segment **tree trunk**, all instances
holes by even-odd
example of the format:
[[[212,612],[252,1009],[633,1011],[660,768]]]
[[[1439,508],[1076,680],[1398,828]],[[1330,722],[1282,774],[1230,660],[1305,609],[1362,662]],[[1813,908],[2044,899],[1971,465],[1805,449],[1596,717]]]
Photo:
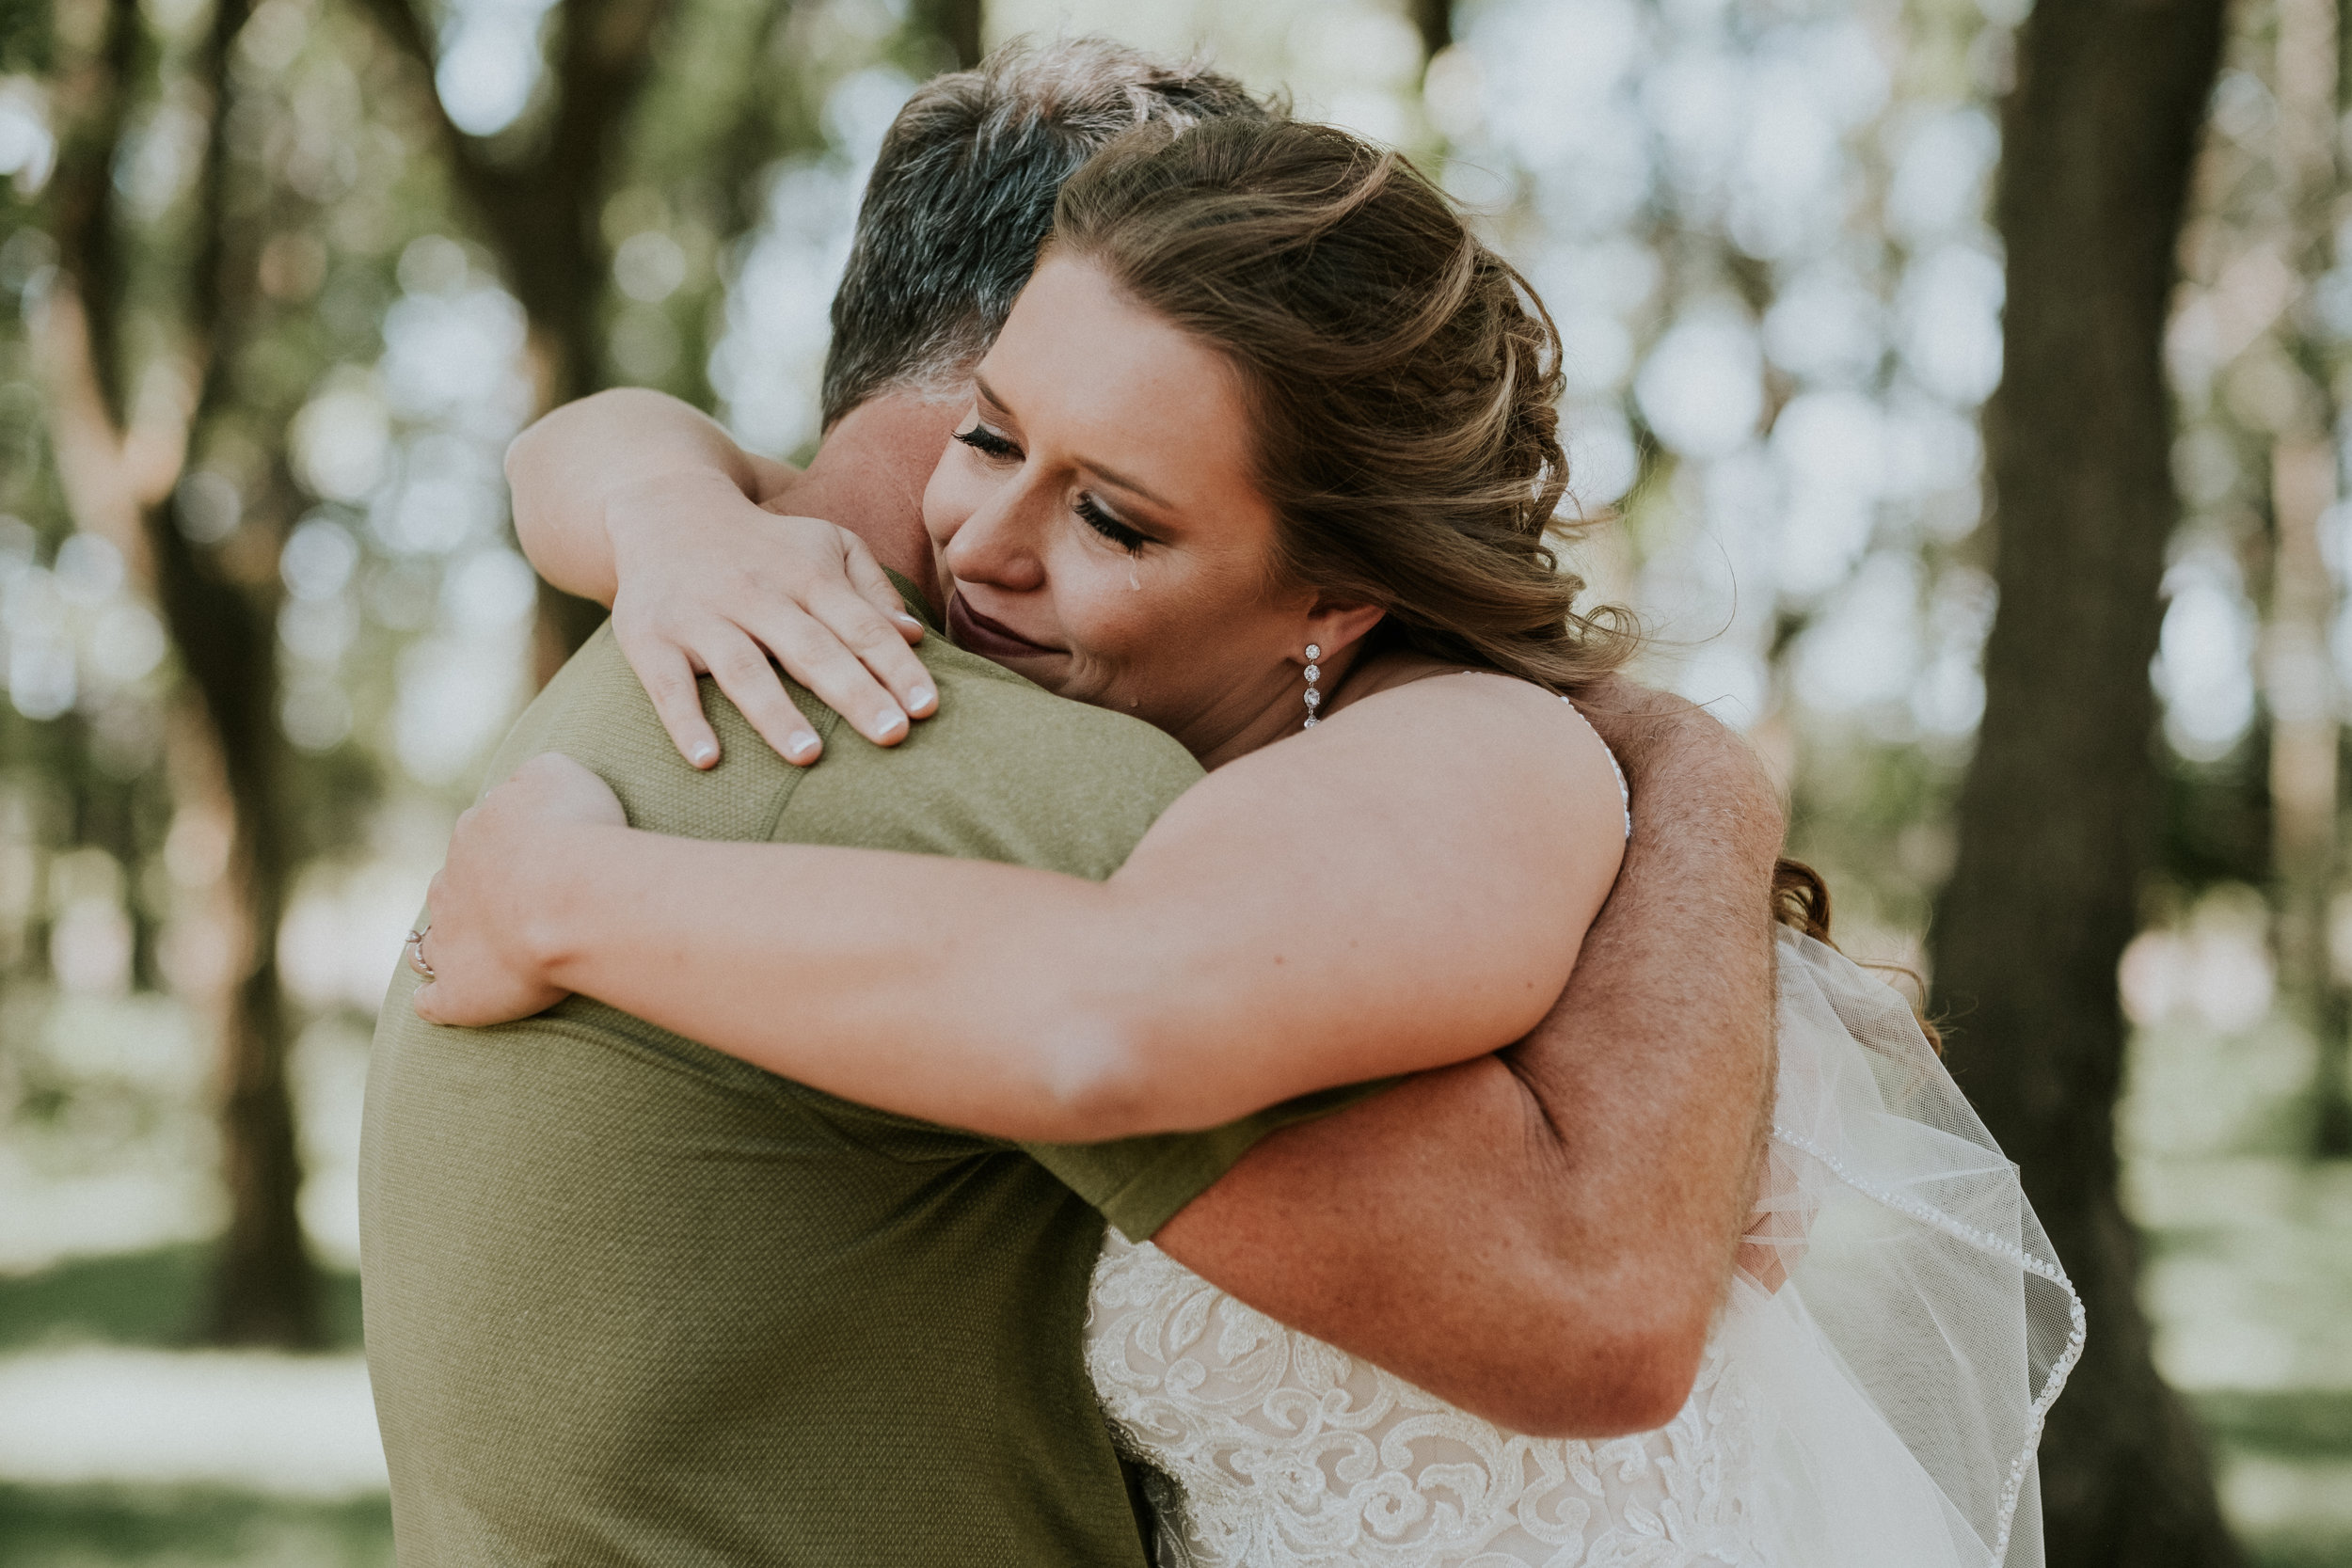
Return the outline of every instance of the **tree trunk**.
[[[1424,63],[1452,44],[1452,0],[1406,0],[1407,14],[1422,38]]]
[[[983,6],[980,0],[916,0],[910,18],[918,28],[939,39],[951,53],[957,69],[967,70],[978,64],[983,55]]]
[[[2225,0],[2041,0],[2019,31],[2016,84],[2005,103],[1997,222],[2008,250],[2004,378],[1985,412],[1988,464],[1995,499],[1997,611],[1986,650],[1983,725],[1959,802],[1957,863],[1940,901],[1931,940],[1934,980],[1953,1030],[1953,1069],[2013,1160],[2090,1311],[2090,1349],[2052,1415],[2042,1452],[2047,1535],[2052,1568],[2204,1568],[2241,1560],[2219,1513],[2199,1430],[2153,1367],[2149,1327],[2136,1298],[2139,1243],[2119,1202],[2113,1117],[2126,1039],[2115,985],[2119,955],[2136,929],[2140,881],[2153,863],[2159,783],[2149,666],[2156,645],[2163,554],[2178,513],[2169,463],[2173,419],[2161,356],[2188,178],[2223,40]]]
[[[565,0],[559,12],[560,40],[550,64],[555,103],[532,154],[516,158],[462,132],[447,116],[432,82],[438,56],[432,31],[413,0],[364,0],[380,31],[417,68],[419,91],[453,180],[481,233],[499,256],[506,281],[527,314],[544,407],[557,405],[607,386],[600,316],[610,262],[599,221],[619,144],[653,64],[657,38],[672,0]],[[541,582],[533,659],[543,683],[603,621],[605,610]]]
[[[437,57],[433,34],[415,0],[362,0],[380,31],[417,68],[418,87],[456,186],[530,320],[544,406],[557,405],[609,385],[600,317],[611,263],[599,222],[634,107],[651,73],[657,40],[675,0],[563,0],[559,44],[550,62],[554,103],[534,151],[520,158],[462,132],[445,112],[431,83]],[[534,650],[538,677],[543,683],[605,618],[603,608],[562,593],[541,581]],[[912,22],[944,40],[961,67],[977,64],[982,47],[981,0],[914,0]],[[740,170],[766,141],[741,123],[723,150]],[[778,15],[790,0],[774,0]],[[772,23],[756,30],[764,40]]]
[[[126,283],[112,176],[144,41],[137,0],[112,0],[103,49],[77,91],[77,125],[56,174],[54,204],[62,283],[41,326],[54,444],[76,523],[113,541],[163,620],[191,688],[188,748],[200,761],[182,777],[225,800],[231,845],[216,916],[230,928],[229,971],[204,998],[218,1031],[220,1121],[230,1218],[204,1333],[215,1342],[309,1346],[320,1339],[315,1276],[297,1214],[301,1174],[286,1067],[290,1027],[274,951],[291,868],[284,740],[277,728],[274,614],[172,526],[168,499],[193,429],[228,395],[227,345],[249,303],[252,236],[233,237],[228,216],[229,53],[250,10],[249,0],[219,0],[195,72],[214,97],[199,186],[188,325],[200,362],[199,386],[174,432],[131,428],[120,352]]]
[[[230,950],[235,957],[218,999],[221,1037],[220,1118],[231,1219],[215,1276],[207,1337],[213,1343],[314,1346],[321,1337],[315,1273],[297,1213],[302,1174],[287,1067],[293,1031],[276,961],[276,942],[292,873],[290,754],[275,716],[278,693],[274,614],[254,592],[229,579],[210,551],[198,551],[171,523],[167,506],[155,506],[143,519],[155,563],[154,596],[201,713],[200,739],[229,809],[230,839],[221,907],[233,930]]]
[[[2270,498],[2276,564],[2266,675],[2273,726],[2274,878],[2278,893],[2277,944],[2283,998],[2317,1044],[2313,1152],[2322,1159],[2352,1156],[2352,1089],[2344,1077],[2351,1010],[2335,973],[2328,930],[2342,856],[2339,830],[2343,692],[2327,648],[2339,600],[2320,543],[2325,515],[2338,496],[2338,460],[2332,435],[2340,416],[2328,372],[2330,349],[2323,335],[2306,332],[2288,344],[2304,380],[2294,417],[2274,444]],[[2276,146],[2289,264],[2307,279],[2330,270],[2340,182],[2337,127],[2344,103],[2339,0],[2278,0],[2275,78],[2280,118]]]
[[[2312,1038],[2317,1048],[2315,1152],[2323,1158],[2344,1151],[2332,1143],[2344,1135],[2342,1068],[2346,1014],[2329,950],[2330,906],[2339,870],[2340,699],[2327,645],[2336,609],[2334,584],[2321,542],[2324,515],[2335,499],[2336,460],[2330,438],[2314,431],[2296,431],[2273,446],[2271,496],[2273,574],[2265,652],[2265,694],[2271,720],[2270,791],[2273,821],[2274,939],[2282,1006]]]
[[[143,512],[158,607],[204,713],[231,815],[229,895],[242,927],[239,956],[224,995],[221,1113],[231,1220],[214,1284],[209,1338],[218,1343],[312,1346],[321,1338],[315,1272],[297,1214],[302,1175],[287,1066],[293,1030],[277,967],[276,943],[294,865],[288,836],[294,817],[288,782],[292,755],[277,721],[276,594],[232,581],[213,551],[197,549],[176,527],[164,499]],[[189,322],[202,359],[191,429],[198,430],[232,398],[231,345],[250,321],[258,263],[257,235],[230,222],[230,53],[251,12],[251,0],[218,0],[199,69],[213,98],[199,199],[202,216]]]

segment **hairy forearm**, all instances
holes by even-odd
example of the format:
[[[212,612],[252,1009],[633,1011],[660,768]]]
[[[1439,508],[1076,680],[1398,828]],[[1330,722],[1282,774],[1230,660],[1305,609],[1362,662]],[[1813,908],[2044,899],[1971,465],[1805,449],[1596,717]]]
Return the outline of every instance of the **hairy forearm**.
[[[1651,1311],[1695,1327],[1710,1321],[1726,1286],[1736,1247],[1751,1210],[1774,1069],[1775,962],[1769,887],[1786,825],[1776,794],[1748,746],[1689,704],[1619,684],[1584,705],[1626,765],[1633,800],[1633,836],[1619,881],[1554,1012],[1503,1058],[1540,1106],[1557,1155],[1559,1180],[1576,1200],[1560,1210],[1552,1239],[1560,1256],[1609,1259],[1627,1272],[1620,1283]]]
[[[1507,1430],[1544,1436],[1599,1439],[1661,1426],[1681,1403],[1705,1337],[1667,1299],[1652,1307],[1647,1255],[1636,1246],[1562,1252],[1559,1210],[1577,1196],[1556,1138],[1533,1093],[1494,1055],[1413,1077],[1369,1101],[1269,1136],[1152,1238],[1184,1266],[1278,1319],[1372,1362]]]
[[[543,417],[512,442],[505,459],[516,533],[526,554],[544,578],[563,590],[610,606],[618,589],[613,545],[604,523],[609,499],[634,484],[659,483],[691,492],[695,485],[726,486],[713,495],[760,500],[774,477],[768,467],[742,450],[715,421],[677,399],[641,388],[618,388],[568,403]]]
[[[1556,1007],[1529,1038],[1495,1058],[1423,1076],[1371,1102],[1272,1136],[1155,1238],[1174,1256],[1242,1299],[1517,1431],[1591,1438],[1661,1424],[1685,1398],[1747,1213],[1772,1062],[1773,990],[1768,889],[1783,825],[1777,799],[1745,745],[1677,701],[1622,687],[1597,694],[1586,709],[1628,767],[1636,831],[1624,868]]]

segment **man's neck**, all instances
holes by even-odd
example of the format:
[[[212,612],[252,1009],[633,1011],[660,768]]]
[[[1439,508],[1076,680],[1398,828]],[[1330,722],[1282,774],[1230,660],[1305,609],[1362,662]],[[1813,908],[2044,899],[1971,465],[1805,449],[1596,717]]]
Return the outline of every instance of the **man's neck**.
[[[831,427],[804,473],[766,505],[772,511],[823,518],[860,536],[882,564],[914,581],[936,612],[941,609],[930,543],[922,520],[922,495],[944,445],[961,417],[962,403],[902,392],[883,394],[858,405]]]

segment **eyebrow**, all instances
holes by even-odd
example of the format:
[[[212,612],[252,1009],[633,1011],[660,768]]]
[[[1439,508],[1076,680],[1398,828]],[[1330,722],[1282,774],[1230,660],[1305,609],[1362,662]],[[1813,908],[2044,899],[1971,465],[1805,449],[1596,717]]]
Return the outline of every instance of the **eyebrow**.
[[[1116,486],[1141,497],[1162,507],[1173,510],[1172,504],[1152,490],[1130,478],[1096,462],[1081,457],[1078,464]],[[974,382],[982,398],[996,408],[1008,414],[1012,412],[1009,406],[982,377],[976,372]]]

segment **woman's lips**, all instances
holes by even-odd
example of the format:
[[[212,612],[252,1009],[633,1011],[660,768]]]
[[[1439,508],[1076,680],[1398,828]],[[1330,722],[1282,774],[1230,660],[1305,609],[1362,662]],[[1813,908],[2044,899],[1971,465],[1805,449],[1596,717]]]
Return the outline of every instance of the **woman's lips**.
[[[946,610],[947,628],[954,643],[989,658],[1030,657],[1057,655],[1061,650],[1029,641],[1009,627],[974,610],[959,591],[951,593]]]

